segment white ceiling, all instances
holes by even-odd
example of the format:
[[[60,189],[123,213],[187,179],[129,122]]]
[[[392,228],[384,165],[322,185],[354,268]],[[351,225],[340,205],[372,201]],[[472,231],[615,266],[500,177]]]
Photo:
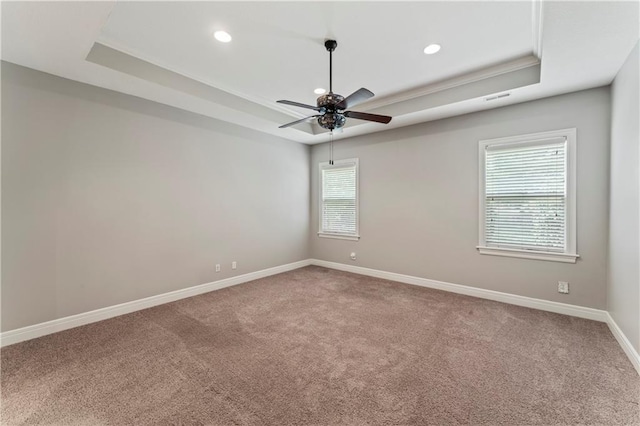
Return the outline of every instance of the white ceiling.
[[[164,66],[212,85],[267,103],[283,98],[296,99],[315,104],[314,87],[328,87],[328,55],[323,45],[325,38],[335,38],[339,43],[334,55],[334,91],[346,95],[364,86],[382,96],[405,90],[530,53],[532,41],[531,23],[532,7],[527,3],[407,3],[398,8],[398,3],[294,3],[288,2],[252,4],[248,14],[246,5],[235,3],[191,3],[155,2],[150,4],[124,3],[116,5],[98,40],[104,44]],[[213,41],[211,35],[217,29],[225,29],[233,35],[233,43],[225,44]],[[440,42],[445,48],[437,55],[425,55],[422,51],[430,42]]]
[[[639,38],[639,2],[517,2],[98,2],[2,3],[2,59],[60,76],[156,101],[300,142],[313,143],[327,141],[327,134],[310,124],[282,130],[277,126],[304,116],[307,111],[275,103],[283,98],[315,105],[314,87],[328,87],[328,55],[322,44],[327,37],[339,40],[334,57],[334,91],[345,96],[363,86],[373,91],[378,96],[354,109],[394,115],[389,125],[350,120],[341,137],[347,137],[430,120],[609,84]],[[220,28],[232,33],[233,41],[227,44],[218,43],[211,34]],[[429,42],[442,44],[442,50],[433,56],[421,53]],[[486,96],[509,92],[510,96],[487,102]]]

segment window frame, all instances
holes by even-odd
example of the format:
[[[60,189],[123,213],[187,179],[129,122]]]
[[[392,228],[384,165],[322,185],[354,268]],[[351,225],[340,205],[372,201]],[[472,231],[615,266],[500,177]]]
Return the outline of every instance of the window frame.
[[[327,162],[323,162],[319,163],[319,175],[319,192],[318,201],[319,205],[318,214],[318,236],[324,238],[329,238],[356,241],[360,240],[359,229],[359,221],[360,217],[359,212],[359,199],[360,195],[359,184],[359,158],[352,158],[350,159],[334,160],[332,165]],[[323,183],[323,171],[329,169],[345,167],[345,165],[351,165],[355,166],[355,188],[356,192],[355,203],[355,224],[356,226],[355,233],[351,234],[326,232],[322,229],[323,219],[323,209],[324,203],[323,198],[323,191],[324,187]]]
[[[577,181],[576,164],[577,133],[576,128],[541,132],[479,141],[479,243],[476,248],[481,254],[570,263],[575,263],[578,257],[577,250],[577,227],[576,206],[577,192],[576,185]],[[565,252],[559,252],[488,246],[485,238],[486,192],[486,150],[488,146],[505,145],[542,144],[548,139],[566,138],[566,178],[565,183],[566,187],[565,234]]]

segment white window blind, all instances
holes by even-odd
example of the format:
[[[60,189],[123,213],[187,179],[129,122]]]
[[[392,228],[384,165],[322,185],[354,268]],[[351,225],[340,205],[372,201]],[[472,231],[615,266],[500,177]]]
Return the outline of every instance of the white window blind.
[[[479,148],[480,189],[479,252],[485,254],[574,263],[578,257],[576,249],[576,129],[559,130],[480,141]]]
[[[512,146],[506,145],[490,146],[486,147],[485,242],[487,246],[508,247],[541,251],[564,252],[566,240],[566,142],[563,138]]]
[[[326,163],[321,163],[321,191],[320,234],[342,236],[358,237],[358,229],[357,168],[357,160],[348,160],[335,161],[333,165]]]

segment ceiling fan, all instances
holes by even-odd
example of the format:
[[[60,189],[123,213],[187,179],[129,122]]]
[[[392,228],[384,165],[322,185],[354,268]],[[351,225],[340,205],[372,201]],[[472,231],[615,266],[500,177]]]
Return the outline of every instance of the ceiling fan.
[[[361,88],[345,98],[338,94],[332,93],[332,53],[337,47],[337,40],[326,40],[324,44],[330,56],[330,61],[329,92],[317,98],[317,106],[310,105],[292,101],[284,100],[277,100],[280,103],[310,109],[317,111],[319,113],[278,127],[281,128],[286,128],[308,120],[313,118],[317,118],[318,124],[322,127],[331,131],[342,128],[346,122],[346,118],[351,118],[388,124],[393,117],[388,116],[345,110],[373,97],[375,95],[366,88]]]

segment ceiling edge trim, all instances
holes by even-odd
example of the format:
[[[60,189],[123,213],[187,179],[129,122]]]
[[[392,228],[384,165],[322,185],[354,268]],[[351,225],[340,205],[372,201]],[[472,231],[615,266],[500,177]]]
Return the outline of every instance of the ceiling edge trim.
[[[96,42],[85,60],[137,78],[192,96],[202,99],[214,105],[255,117],[270,123],[279,123],[291,121],[291,117],[279,111],[251,101],[220,89],[192,79],[188,77],[148,62],[144,60]],[[311,124],[301,123],[295,130],[309,135],[313,135]],[[252,126],[244,124],[248,127]]]
[[[235,96],[266,107],[288,115],[295,118],[304,118],[306,115],[282,106],[274,101],[272,102],[256,97],[245,94],[237,91],[217,82],[209,81],[194,76],[186,72],[177,69],[161,61],[152,59],[136,50],[113,41],[102,36],[97,39],[95,43],[102,45],[153,65],[210,87],[226,92]]]
[[[540,64],[540,59],[533,55],[526,55],[521,57],[480,69],[454,77],[445,79],[431,84],[397,94],[374,100],[361,104],[369,110],[372,110],[421,97],[435,93],[506,74],[535,66]]]
[[[543,0],[532,0],[532,26],[533,48],[533,53],[537,58],[542,58],[543,25],[543,7],[544,5]]]
[[[487,95],[508,93],[519,88],[539,83],[541,76],[541,66],[539,62],[532,65],[504,73],[499,74],[479,80],[471,81],[464,84],[453,85],[448,88],[417,97],[412,98],[373,110],[367,109],[362,111],[393,116],[396,122],[402,117],[436,111],[437,109],[470,101],[485,103]],[[345,126],[345,137],[353,128],[375,125],[359,120],[348,120]],[[327,132],[319,126],[312,125],[315,135]]]
[[[441,107],[540,82],[541,61],[533,55],[527,55],[448,79],[392,97],[397,101],[389,103],[389,97],[382,102],[375,101],[363,103],[360,109],[393,116],[399,119],[403,116],[435,110]],[[290,116],[279,111],[271,105],[267,106],[207,84],[101,43],[96,41],[86,60],[155,84],[210,102],[213,108],[223,108],[241,113],[244,118],[234,115],[236,119],[230,121],[248,127],[253,127],[248,121],[250,116],[262,120],[265,125],[271,123],[275,126],[290,121]],[[312,122],[299,124],[286,130],[291,136],[280,136],[306,143],[312,142],[309,138],[323,138],[325,132]],[[344,137],[350,137],[351,129],[367,127],[365,122],[355,120],[347,125]]]

